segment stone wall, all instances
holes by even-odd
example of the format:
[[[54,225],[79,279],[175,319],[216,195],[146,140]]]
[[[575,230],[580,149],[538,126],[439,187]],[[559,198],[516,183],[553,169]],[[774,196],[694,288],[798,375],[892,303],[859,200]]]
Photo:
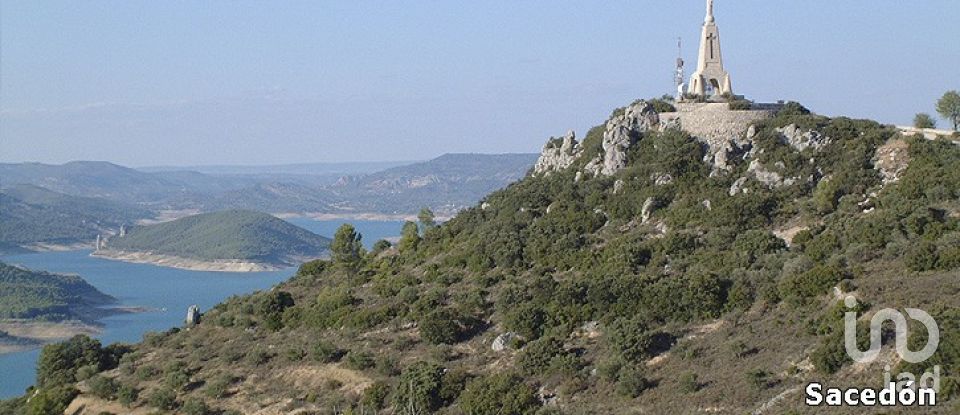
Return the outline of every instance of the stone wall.
[[[692,135],[708,143],[712,148],[724,141],[742,139],[745,135],[749,125],[755,122],[773,117],[779,107],[772,105],[754,106],[761,109],[738,111],[730,110],[727,103],[676,103],[677,112],[660,114],[661,122],[668,122],[677,118],[682,129]]]
[[[704,161],[711,163],[714,167],[714,174],[732,169],[727,160],[749,150],[751,146],[751,137],[746,136],[750,125],[758,121],[771,118],[776,115],[781,106],[777,104],[754,104],[753,110],[730,110],[727,103],[676,103],[677,112],[660,114],[661,126],[667,126],[678,125],[681,129],[705,144],[709,147]]]
[[[909,135],[922,134],[925,139],[932,140],[937,139],[941,137],[952,140],[956,142],[960,142],[960,137],[954,131],[950,130],[923,128],[919,128],[907,126],[895,126],[899,131],[905,135]]]

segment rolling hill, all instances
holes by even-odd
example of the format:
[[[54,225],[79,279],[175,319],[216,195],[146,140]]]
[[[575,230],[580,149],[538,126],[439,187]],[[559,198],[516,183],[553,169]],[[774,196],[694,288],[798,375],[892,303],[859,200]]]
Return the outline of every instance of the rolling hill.
[[[101,292],[77,276],[57,274],[30,270],[0,262],[0,319],[27,319],[49,321],[72,320],[90,320],[103,313],[96,311],[97,307],[113,303],[115,299]]]
[[[92,244],[98,234],[115,233],[123,223],[129,225],[141,219],[153,217],[153,212],[134,205],[109,200],[67,195],[31,185],[15,185],[0,191],[0,244],[8,250],[41,244],[57,245]]]
[[[196,215],[153,225],[132,227],[125,236],[112,237],[96,255],[115,257],[122,254],[140,253],[167,256],[211,262],[226,261],[241,261],[280,267],[295,265],[307,258],[316,258],[322,256],[329,245],[329,240],[270,215],[253,211],[232,210]]]

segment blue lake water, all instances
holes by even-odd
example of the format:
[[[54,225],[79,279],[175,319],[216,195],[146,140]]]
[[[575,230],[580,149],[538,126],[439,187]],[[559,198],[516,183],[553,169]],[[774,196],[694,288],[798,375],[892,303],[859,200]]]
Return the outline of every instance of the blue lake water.
[[[103,332],[97,336],[103,344],[118,342],[137,342],[148,331],[163,331],[175,326],[180,326],[190,305],[198,303],[203,311],[233,295],[245,294],[269,288],[289,278],[296,269],[270,272],[242,273],[189,271],[143,264],[135,264],[90,257],[88,251],[48,252],[6,256],[1,259],[7,263],[21,265],[32,269],[63,273],[78,274],[98,289],[117,298],[121,305],[146,307],[153,311],[111,316],[100,321],[103,325]],[[0,399],[21,395],[35,380],[35,366],[40,350],[0,355]],[[332,237],[336,229],[343,223],[352,223],[363,236],[363,243],[369,248],[377,239],[399,236],[402,223],[394,221],[319,221],[297,218],[288,221],[324,236]]]

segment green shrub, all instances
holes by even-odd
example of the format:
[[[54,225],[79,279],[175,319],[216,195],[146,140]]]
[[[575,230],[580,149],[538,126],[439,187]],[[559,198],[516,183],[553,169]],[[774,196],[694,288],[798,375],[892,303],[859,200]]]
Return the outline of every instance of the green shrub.
[[[102,399],[109,400],[115,400],[118,390],[118,386],[114,379],[99,375],[97,375],[90,378],[87,382],[87,384],[92,394]]]
[[[49,387],[40,389],[35,395],[31,396],[27,406],[27,415],[33,415],[63,414],[70,402],[80,393],[71,386],[57,386],[55,387]]]
[[[433,412],[440,408],[442,403],[440,392],[444,368],[434,363],[424,362],[418,362],[402,371],[394,401],[394,405],[402,414],[413,414]]]
[[[816,369],[821,372],[831,374],[836,372],[844,365],[852,361],[845,349],[843,332],[838,331],[823,339],[820,344],[810,355],[811,361]]]
[[[216,377],[209,382],[207,384],[204,390],[204,394],[209,397],[215,399],[221,399],[227,396],[229,388],[235,381],[235,379],[232,375],[222,374]]]
[[[907,251],[905,261],[909,269],[919,272],[936,269],[939,259],[937,247],[933,242],[923,240]]]
[[[509,311],[504,317],[504,324],[509,329],[529,340],[534,340],[540,337],[543,332],[546,319],[546,314],[541,307],[535,304],[528,303],[524,303]]]
[[[771,382],[769,378],[771,374],[765,370],[759,369],[755,369],[746,373],[746,377],[749,384],[759,390],[767,389],[770,386]]]
[[[744,99],[737,99],[731,100],[728,104],[728,109],[738,111],[745,110],[751,110],[753,105],[751,101]]]
[[[245,358],[246,362],[252,365],[257,366],[263,365],[267,363],[275,356],[270,352],[260,347],[256,347],[248,352]]]
[[[176,392],[171,389],[166,387],[162,387],[151,393],[147,399],[148,404],[153,407],[163,410],[173,410],[177,408],[177,402],[176,400],[177,396]]]
[[[104,357],[100,342],[84,335],[78,335],[64,342],[45,346],[42,350],[37,365],[37,383],[40,388],[70,384],[77,381],[76,374],[81,367],[90,366],[97,368],[97,371],[109,369],[103,364]]]
[[[187,415],[210,415],[214,413],[207,405],[204,401],[196,398],[189,398],[182,404],[181,412]]]
[[[393,245],[388,241],[384,239],[379,239],[381,240],[376,241],[373,246],[371,252],[372,255],[377,255],[384,251],[389,250]]]
[[[777,116],[781,116],[785,117],[788,116],[809,115],[811,112],[807,108],[800,104],[794,101],[789,101],[782,107]]]
[[[168,387],[174,390],[181,390],[187,386],[190,382],[190,375],[186,370],[182,369],[178,369],[166,374],[164,380],[164,384]]]
[[[653,340],[653,336],[647,326],[640,319],[635,317],[630,319],[622,318],[615,320],[610,326],[607,332],[608,342],[613,348],[625,361],[635,363],[641,362],[652,357]]]
[[[330,342],[323,340],[319,340],[314,347],[312,351],[312,355],[313,359],[323,363],[329,363],[338,361],[344,356],[345,352]]]
[[[390,391],[390,388],[388,384],[382,381],[375,382],[364,390],[361,402],[364,407],[376,410],[384,409],[385,405],[386,399]]]
[[[125,384],[121,384],[117,390],[117,397],[119,402],[126,407],[130,407],[138,400],[140,391],[136,388],[130,385]]]
[[[303,263],[298,269],[296,275],[298,277],[317,276],[323,274],[329,265],[329,261],[323,260],[317,259],[319,260],[314,260]]]
[[[447,309],[440,309],[426,315],[420,319],[418,326],[419,326],[421,337],[428,342],[432,344],[452,344],[457,342],[461,333],[461,328],[457,321],[457,316],[451,311]]]
[[[552,337],[545,337],[529,343],[522,349],[518,358],[517,363],[518,367],[526,374],[542,374],[549,368],[553,359],[563,353],[563,345],[561,341]]]
[[[286,309],[294,306],[294,299],[290,293],[283,291],[276,290],[268,293],[260,300],[257,309],[257,314],[263,321],[264,326],[269,330],[277,331],[283,328],[283,316]]]
[[[822,294],[835,285],[849,276],[848,273],[837,265],[818,265],[811,269],[801,274],[788,276],[781,280],[780,285],[780,292],[782,297],[794,301],[802,301]]]
[[[653,386],[652,382],[645,377],[642,372],[636,369],[624,369],[619,375],[619,379],[617,383],[616,390],[619,394],[632,398],[635,398],[639,396],[645,391]]]
[[[153,366],[149,365],[139,367],[136,371],[136,378],[141,381],[148,381],[156,379],[160,374],[160,370]]]
[[[697,392],[701,387],[699,382],[698,375],[694,372],[687,371],[681,374],[678,380],[678,387],[681,392],[689,394]]]
[[[376,363],[375,357],[372,353],[364,351],[352,351],[346,354],[346,366],[355,370],[366,370],[374,367]]]
[[[540,402],[536,396],[534,388],[526,384],[519,376],[511,374],[496,374],[489,376],[478,378],[468,383],[460,397],[459,402],[460,409],[465,413],[475,415],[526,415],[535,413],[540,406]]]
[[[657,113],[672,112],[676,112],[675,106],[668,102],[662,99],[652,99],[647,102],[649,103]]]

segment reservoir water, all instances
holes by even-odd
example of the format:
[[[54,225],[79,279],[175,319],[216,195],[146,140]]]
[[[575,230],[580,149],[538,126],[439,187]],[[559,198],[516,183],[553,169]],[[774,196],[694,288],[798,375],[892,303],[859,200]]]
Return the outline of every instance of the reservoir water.
[[[116,342],[136,342],[142,339],[143,334],[150,331],[162,331],[181,325],[189,305],[198,304],[204,311],[233,295],[246,294],[269,288],[289,278],[296,269],[268,272],[242,273],[189,271],[143,264],[135,264],[89,257],[90,250],[81,251],[49,252],[6,256],[1,259],[8,263],[51,272],[78,274],[98,289],[117,298],[120,305],[145,307],[151,310],[147,312],[115,315],[101,320],[103,331],[98,337],[104,345]],[[35,365],[40,352],[36,350],[0,355],[0,400],[20,395],[35,381]],[[398,236],[403,223],[394,221],[316,221],[308,219],[296,218],[288,221],[324,236],[331,237],[340,225],[347,222],[352,223],[363,236],[363,242],[369,248],[376,240]]]

